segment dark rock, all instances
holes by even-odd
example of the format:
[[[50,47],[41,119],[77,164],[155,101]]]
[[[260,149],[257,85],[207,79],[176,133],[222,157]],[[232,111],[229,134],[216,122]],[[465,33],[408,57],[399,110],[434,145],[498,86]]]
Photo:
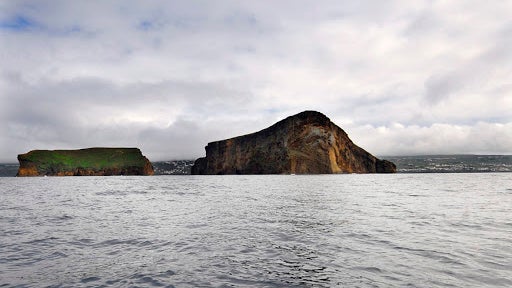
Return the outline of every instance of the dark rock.
[[[225,140],[208,143],[206,147],[206,157],[197,159],[192,169],[192,174],[321,174],[344,173],[396,173],[396,166],[392,162],[378,159],[352,142],[344,131],[323,114],[313,111],[306,111],[289,117],[265,129],[258,132]]]
[[[191,174],[194,175],[202,175],[207,174],[206,168],[207,166],[207,161],[206,157],[202,157],[200,158],[199,158],[195,161],[193,167],[192,165]]]

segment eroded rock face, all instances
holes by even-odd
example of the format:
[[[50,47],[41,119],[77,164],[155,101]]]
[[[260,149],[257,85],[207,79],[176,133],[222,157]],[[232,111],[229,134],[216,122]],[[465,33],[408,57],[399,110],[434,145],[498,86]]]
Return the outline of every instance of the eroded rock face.
[[[315,111],[306,111],[289,117],[261,131],[251,134],[225,140],[209,143],[206,147],[206,157],[197,159],[192,169],[192,174],[321,174],[344,173],[396,173],[396,166],[392,162],[378,159],[352,142],[344,131],[323,114]]]
[[[20,165],[17,176],[99,176],[122,175],[154,175],[153,168],[149,160],[136,148],[87,148],[89,149],[69,150],[34,150],[27,153],[18,155],[18,160]]]

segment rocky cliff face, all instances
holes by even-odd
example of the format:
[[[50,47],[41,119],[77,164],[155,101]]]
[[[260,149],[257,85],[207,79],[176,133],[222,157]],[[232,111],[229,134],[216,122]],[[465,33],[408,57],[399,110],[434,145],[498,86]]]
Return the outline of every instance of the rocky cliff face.
[[[69,150],[34,150],[27,153],[18,155],[18,160],[20,164],[17,176],[98,176],[121,175],[154,175],[153,168],[149,160],[136,148],[87,148],[89,149]]]
[[[306,111],[287,118],[270,127],[255,133],[225,140],[209,143],[206,147],[206,157],[197,159],[192,169],[192,174],[321,174],[344,173],[396,173],[396,166],[392,162],[378,159],[352,142],[344,131],[323,114],[313,111]]]

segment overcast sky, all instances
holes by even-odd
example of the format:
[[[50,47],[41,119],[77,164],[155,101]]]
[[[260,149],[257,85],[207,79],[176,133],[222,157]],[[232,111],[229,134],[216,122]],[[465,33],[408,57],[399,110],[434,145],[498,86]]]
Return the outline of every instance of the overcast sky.
[[[306,110],[319,110],[345,130],[354,142],[375,155],[449,154],[453,153],[512,154],[512,1],[297,1],[70,1],[44,0],[34,1],[0,0],[0,162],[16,162],[16,155],[34,149],[68,149],[104,146],[139,147],[150,160],[192,159],[204,155],[204,146],[209,142],[260,130],[290,115]]]

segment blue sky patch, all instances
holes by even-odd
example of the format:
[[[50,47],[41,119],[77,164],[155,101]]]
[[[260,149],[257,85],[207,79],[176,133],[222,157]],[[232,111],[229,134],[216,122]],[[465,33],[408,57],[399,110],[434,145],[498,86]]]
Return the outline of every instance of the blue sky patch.
[[[26,30],[30,28],[35,27],[36,25],[33,21],[23,16],[17,16],[13,18],[8,20],[4,20],[0,21],[0,29],[8,30],[21,31]]]
[[[144,21],[140,22],[138,27],[142,30],[149,30],[153,28],[153,24],[149,21]]]

